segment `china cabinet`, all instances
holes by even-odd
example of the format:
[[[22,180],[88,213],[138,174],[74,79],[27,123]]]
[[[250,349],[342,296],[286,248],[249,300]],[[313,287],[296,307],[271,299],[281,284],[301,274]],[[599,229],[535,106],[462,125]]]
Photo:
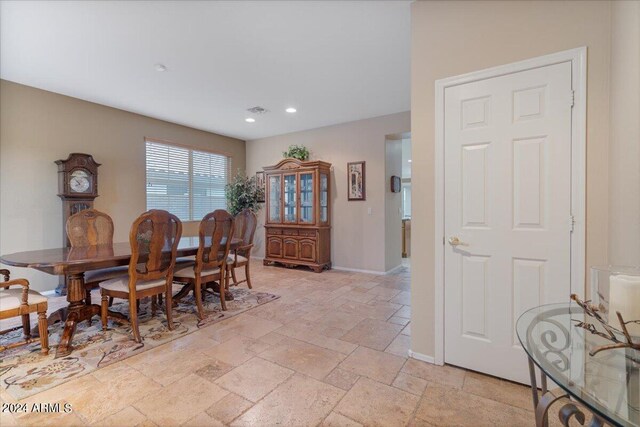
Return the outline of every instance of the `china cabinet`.
[[[266,182],[266,201],[265,240],[266,244],[264,264],[278,263],[288,266],[305,265],[318,272],[331,267],[330,222],[330,164],[322,161],[304,161],[288,158],[273,166],[264,167]]]

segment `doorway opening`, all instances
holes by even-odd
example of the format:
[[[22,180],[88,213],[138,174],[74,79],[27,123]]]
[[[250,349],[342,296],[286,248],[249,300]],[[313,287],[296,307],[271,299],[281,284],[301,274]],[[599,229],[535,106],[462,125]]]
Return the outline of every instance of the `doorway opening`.
[[[405,268],[409,273],[411,254],[411,195],[411,136],[410,132],[386,135],[385,152],[385,269],[387,274]]]

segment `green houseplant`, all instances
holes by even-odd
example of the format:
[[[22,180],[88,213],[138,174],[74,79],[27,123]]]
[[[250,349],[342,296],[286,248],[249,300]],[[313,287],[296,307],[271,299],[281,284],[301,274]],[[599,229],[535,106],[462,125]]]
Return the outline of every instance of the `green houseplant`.
[[[299,160],[304,161],[308,160],[309,156],[309,151],[306,147],[302,146],[294,145],[290,145],[287,151],[283,152],[283,156],[286,158],[294,158]]]
[[[260,208],[259,200],[263,200],[263,189],[257,186],[255,177],[248,177],[239,170],[230,183],[226,184],[225,191],[227,202],[227,206],[230,213],[235,216],[244,209],[250,209],[256,213]]]

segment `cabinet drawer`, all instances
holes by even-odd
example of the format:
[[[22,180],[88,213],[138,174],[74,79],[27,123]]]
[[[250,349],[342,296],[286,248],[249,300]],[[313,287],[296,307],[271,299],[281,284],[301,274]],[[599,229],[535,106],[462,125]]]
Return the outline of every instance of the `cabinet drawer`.
[[[299,234],[300,236],[307,237],[316,238],[316,230],[299,230]]]
[[[291,236],[298,236],[298,230],[294,229],[283,229],[282,232],[284,235]]]
[[[280,235],[282,234],[282,230],[278,228],[267,228],[267,234],[272,235]]]

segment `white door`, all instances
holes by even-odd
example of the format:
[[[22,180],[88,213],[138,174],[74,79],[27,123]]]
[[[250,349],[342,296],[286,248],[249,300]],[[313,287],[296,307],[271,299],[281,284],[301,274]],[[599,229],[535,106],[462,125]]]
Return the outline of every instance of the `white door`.
[[[445,233],[447,240],[444,254],[445,314],[445,362],[519,382],[528,383],[527,363],[515,332],[515,323],[521,313],[531,307],[547,303],[568,301],[570,293],[571,167],[571,111],[572,105],[571,62],[557,64],[445,88],[445,152]]]

